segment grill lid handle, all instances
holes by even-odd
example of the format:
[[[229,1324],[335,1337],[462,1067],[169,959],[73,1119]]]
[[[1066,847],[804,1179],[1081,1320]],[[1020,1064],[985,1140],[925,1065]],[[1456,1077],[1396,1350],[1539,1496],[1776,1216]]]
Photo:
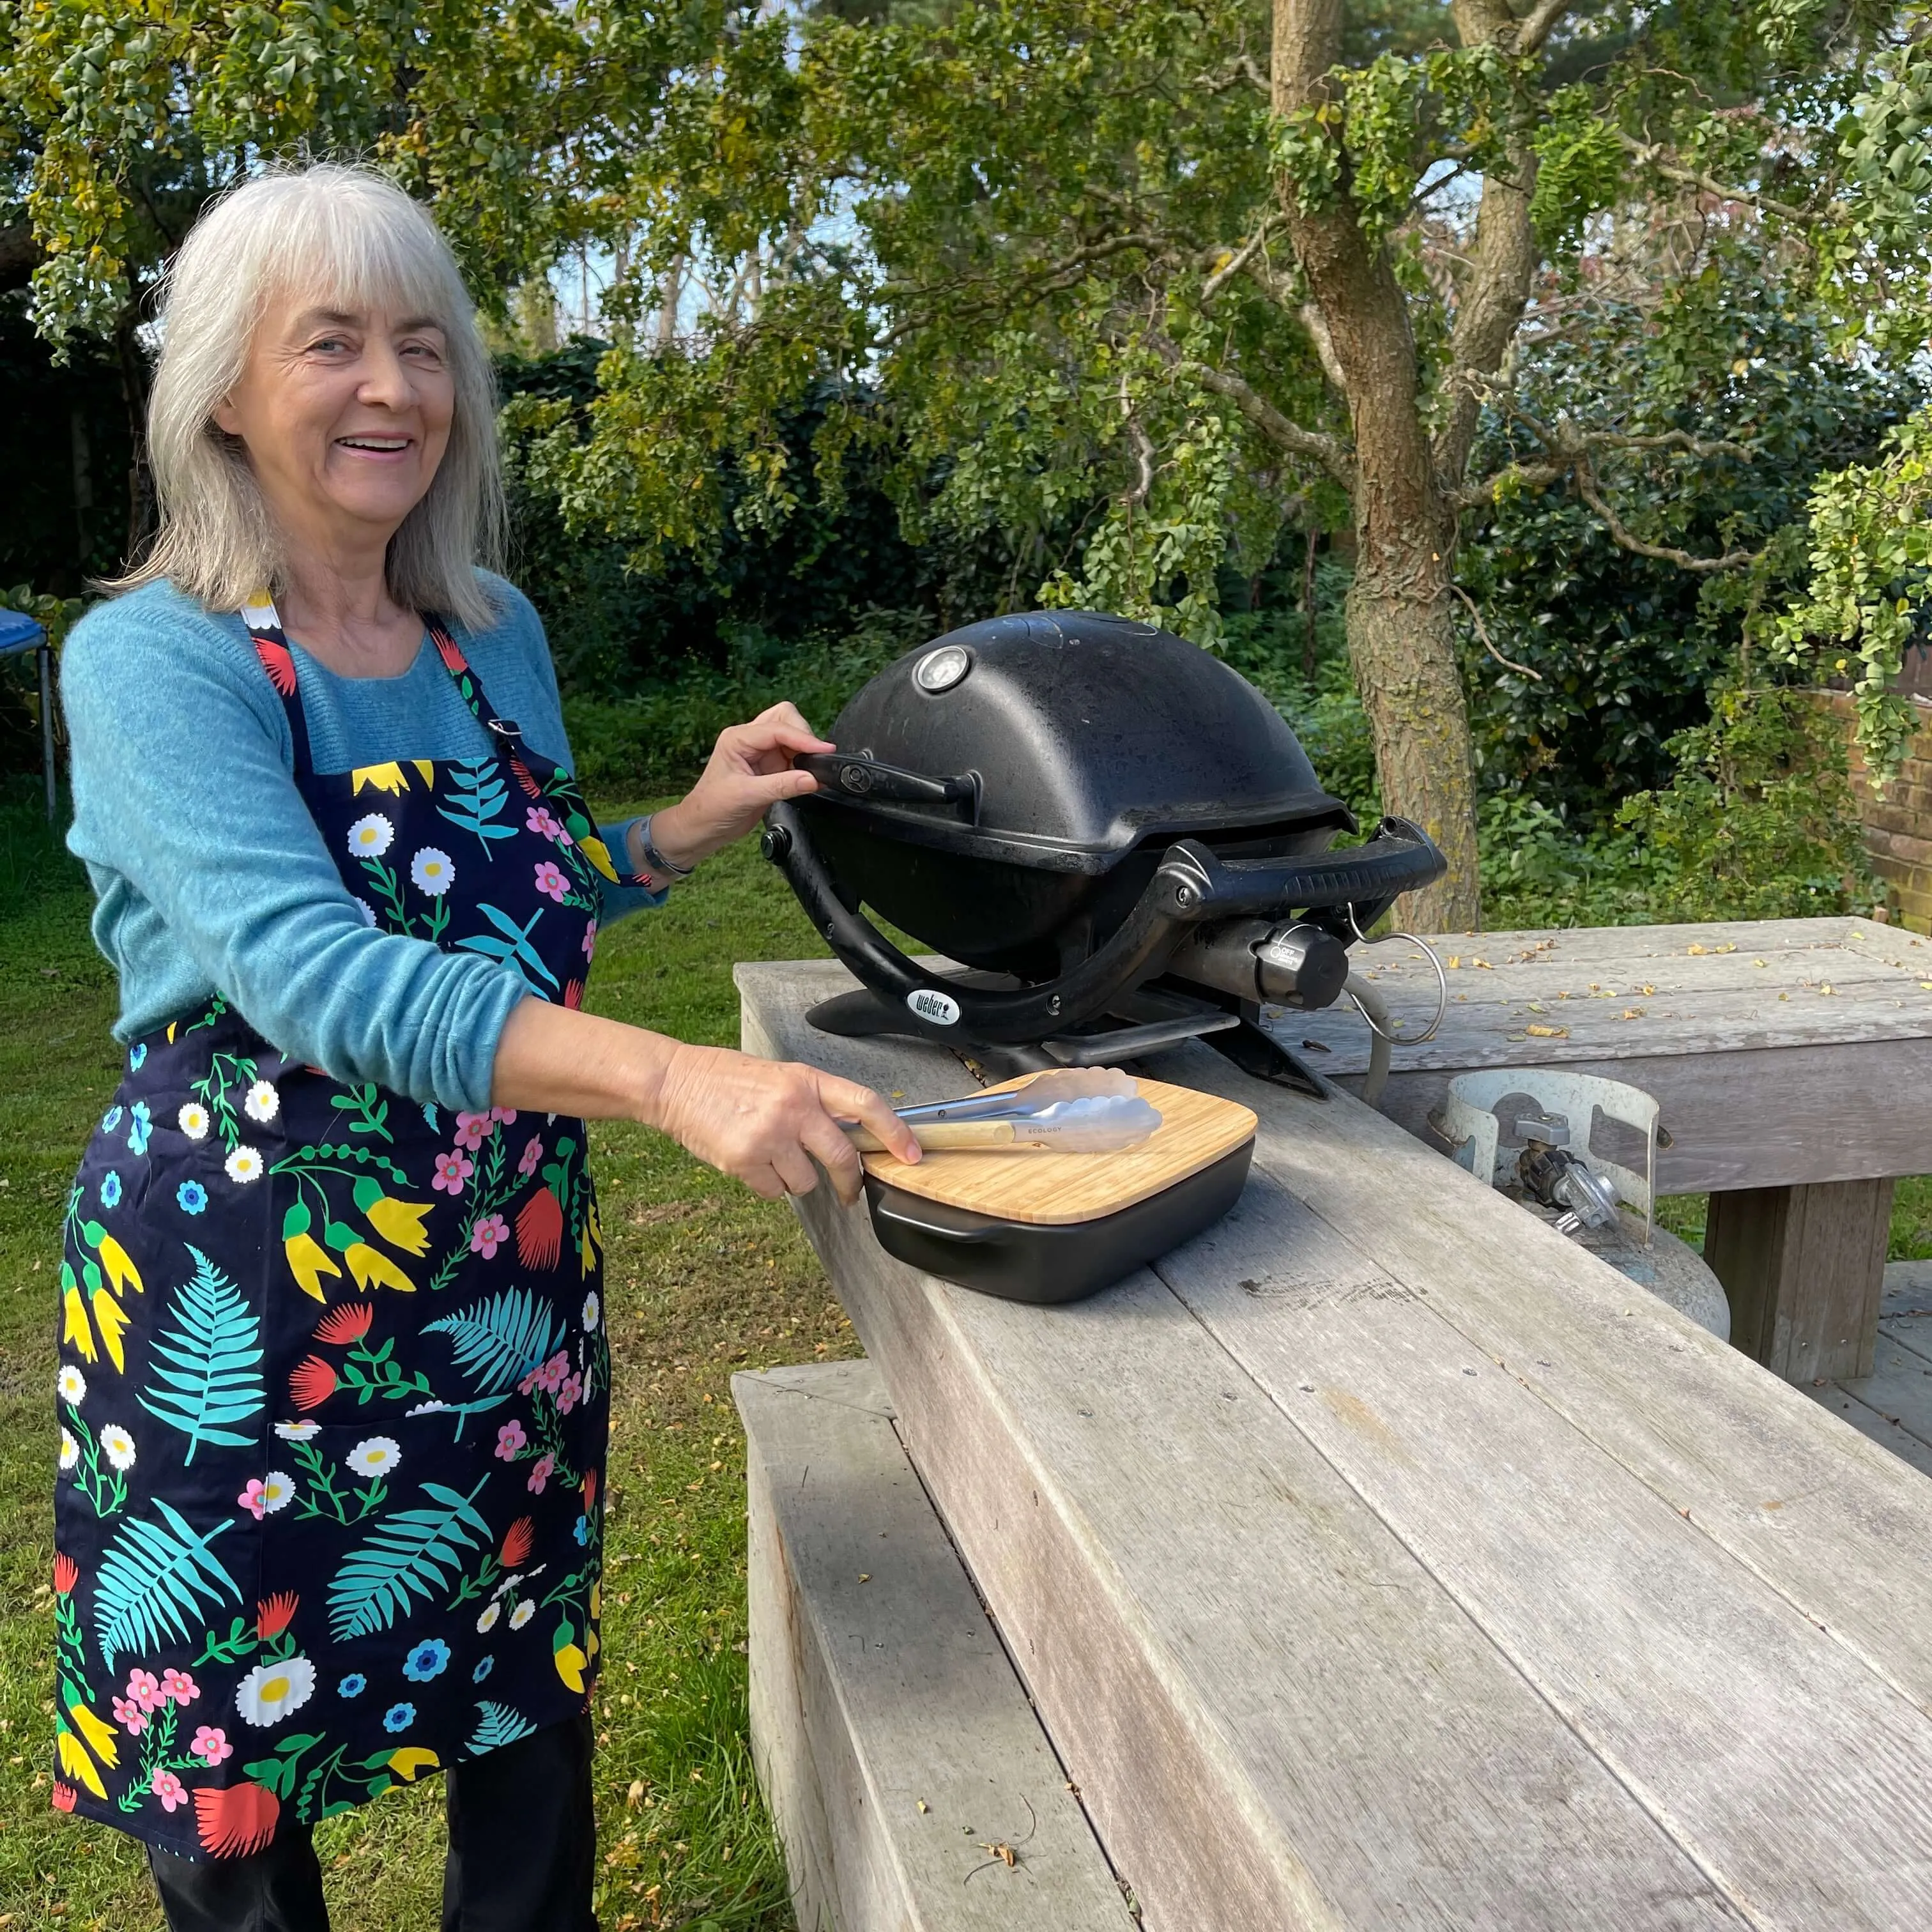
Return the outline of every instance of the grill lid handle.
[[[877,802],[969,806],[976,818],[981,783],[977,772],[937,778],[883,762],[860,753],[802,753],[794,757],[794,767],[806,772],[818,782],[821,795],[849,803]]]

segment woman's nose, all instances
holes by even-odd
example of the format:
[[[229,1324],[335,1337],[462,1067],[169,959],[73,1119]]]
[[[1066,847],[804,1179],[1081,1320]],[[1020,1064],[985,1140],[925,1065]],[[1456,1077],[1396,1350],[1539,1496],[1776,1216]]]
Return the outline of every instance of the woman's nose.
[[[364,355],[362,378],[358,387],[358,400],[398,409],[410,406],[416,399],[412,372],[393,348],[386,344],[370,344]]]

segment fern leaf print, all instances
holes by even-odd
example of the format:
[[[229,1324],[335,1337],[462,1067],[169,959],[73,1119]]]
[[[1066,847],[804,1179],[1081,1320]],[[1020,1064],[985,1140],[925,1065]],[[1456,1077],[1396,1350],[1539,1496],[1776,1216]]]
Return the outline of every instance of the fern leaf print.
[[[487,1699],[477,1703],[478,1723],[465,1748],[467,1755],[478,1756],[532,1735],[538,1726],[508,1705]]]
[[[153,1517],[127,1521],[110,1544],[95,1582],[94,1607],[96,1638],[105,1666],[111,1672],[121,1654],[154,1648],[166,1638],[184,1640],[194,1622],[224,1602],[241,1603],[242,1591],[209,1546],[234,1525],[231,1516],[205,1532],[196,1532],[170,1502],[157,1496]]]
[[[524,1288],[506,1290],[458,1312],[425,1324],[428,1331],[446,1334],[451,1338],[455,1364],[482,1395],[496,1394],[523,1378],[550,1356],[560,1339],[560,1326],[554,1310]]]
[[[436,1483],[422,1485],[430,1504],[394,1512],[383,1519],[373,1535],[343,1562],[329,1588],[330,1633],[338,1641],[350,1640],[388,1628],[411,1611],[412,1598],[428,1601],[462,1565],[463,1554],[485,1545],[491,1536],[488,1523],[474,1508],[474,1498],[488,1481],[487,1474],[467,1496]]]
[[[160,1330],[152,1346],[152,1379],[137,1398],[143,1408],[189,1438],[184,1462],[192,1465],[197,1449],[204,1443],[231,1447],[247,1447],[256,1439],[232,1426],[261,1412],[266,1402],[259,1321],[236,1284],[197,1247],[186,1244],[196,1264],[194,1275],[174,1296],[171,1308],[177,1325]]]

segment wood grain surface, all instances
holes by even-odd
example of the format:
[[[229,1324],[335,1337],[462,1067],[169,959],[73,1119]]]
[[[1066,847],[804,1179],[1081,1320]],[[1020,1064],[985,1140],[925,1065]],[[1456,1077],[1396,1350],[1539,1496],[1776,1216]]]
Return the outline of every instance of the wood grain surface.
[[[1932,1484],[1909,1467],[1346,1095],[1323,1103],[1258,1084],[1198,1046],[1159,1063],[1171,1079],[1240,1099],[1259,1115],[1255,1180],[1237,1214],[1175,1256],[1088,1303],[1044,1310],[973,1296],[885,1258],[865,1217],[815,1196],[798,1204],[902,1417],[902,1432],[1152,1932],[1414,1925],[1901,1928],[1932,1917]],[[850,982],[830,964],[740,969],[748,1048],[815,1061],[917,1099],[958,1089],[951,1056],[904,1042],[832,1041],[810,1031],[805,1009]]]
[[[934,1152],[910,1166],[884,1152],[866,1154],[863,1164],[880,1180],[908,1193],[996,1218],[1033,1225],[1073,1225],[1119,1211],[1181,1181],[1245,1144],[1255,1132],[1257,1117],[1244,1105],[1143,1077],[1137,1083],[1139,1094],[1161,1113],[1161,1126],[1138,1147],[1108,1154],[1059,1154],[1029,1150]],[[994,1091],[1022,1089],[1035,1076],[1024,1076],[992,1088]]]
[[[876,1365],[862,1361],[793,1366],[734,1376],[732,1390],[748,1435],[752,1732],[758,1777],[784,1846],[800,1932],[1132,1932],[1125,1902],[994,1630],[898,1442]],[[998,1842],[1018,1847],[1012,1867],[986,1849]]]

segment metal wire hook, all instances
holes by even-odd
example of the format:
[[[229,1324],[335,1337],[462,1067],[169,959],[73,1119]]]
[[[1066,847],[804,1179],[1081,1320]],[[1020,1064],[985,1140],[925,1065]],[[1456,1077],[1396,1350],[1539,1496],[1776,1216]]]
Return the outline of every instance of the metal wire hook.
[[[1372,940],[1361,932],[1352,902],[1346,907],[1350,926],[1358,942],[1366,947],[1400,939],[1420,948],[1432,966],[1438,983],[1438,1007],[1427,1028],[1418,1036],[1384,1032],[1352,990],[1347,995],[1372,1031],[1389,1044],[1420,1045],[1433,1038],[1445,1016],[1448,998],[1445,970],[1436,952],[1420,937],[1406,932],[1392,931]]]

